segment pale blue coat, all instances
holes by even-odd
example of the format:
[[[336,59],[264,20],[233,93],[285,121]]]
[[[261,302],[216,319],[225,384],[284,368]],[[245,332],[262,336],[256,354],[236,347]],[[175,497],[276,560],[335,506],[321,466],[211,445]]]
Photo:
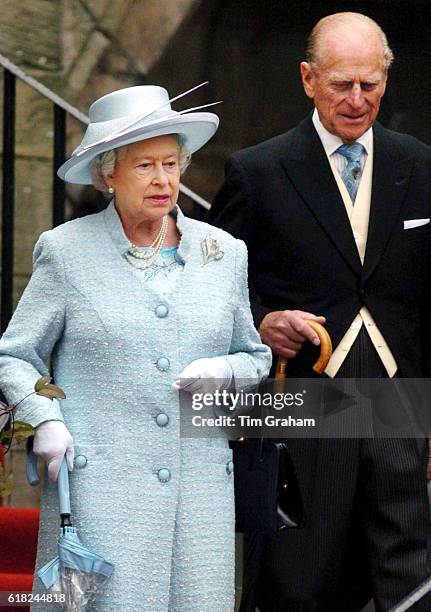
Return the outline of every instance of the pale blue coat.
[[[34,396],[22,404],[16,417],[36,425],[48,419],[63,419],[73,436],[78,465],[70,476],[73,517],[83,542],[115,562],[115,574],[93,610],[104,612],[230,612],[233,608],[234,529],[233,478],[230,449],[224,439],[184,439],[179,437],[179,395],[170,387],[182,369],[194,359],[223,355],[229,360],[236,379],[259,379],[269,372],[270,350],[261,343],[252,321],[248,300],[246,247],[222,230],[187,218],[177,209],[177,226],[182,236],[177,255],[185,266],[162,294],[144,284],[141,271],[131,267],[123,257],[130,245],[112,202],[105,211],[70,222],[42,235],[35,248],[33,274],[6,333],[0,341],[0,385],[9,402],[15,402],[31,391],[37,378],[48,373],[46,364],[51,356],[55,382],[63,388],[68,398],[60,403]],[[37,568],[55,556],[59,519],[55,484],[44,485]],[[201,242],[208,234],[216,239],[224,257],[203,265]],[[45,611],[47,603],[31,608]]]

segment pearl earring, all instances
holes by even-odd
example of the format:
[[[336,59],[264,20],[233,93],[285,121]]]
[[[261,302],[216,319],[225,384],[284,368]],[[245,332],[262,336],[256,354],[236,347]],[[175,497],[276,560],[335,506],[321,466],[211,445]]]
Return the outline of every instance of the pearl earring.
[[[114,192],[114,188],[111,186],[108,187],[108,192],[109,194],[113,194]]]

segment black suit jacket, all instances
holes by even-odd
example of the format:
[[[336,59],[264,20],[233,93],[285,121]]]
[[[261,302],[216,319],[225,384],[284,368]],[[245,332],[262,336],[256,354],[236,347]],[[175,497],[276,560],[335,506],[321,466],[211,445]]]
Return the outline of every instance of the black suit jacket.
[[[431,218],[431,148],[412,137],[387,130],[378,123],[374,125],[374,158],[372,195],[365,261],[361,264],[345,208],[327,158],[310,116],[297,127],[287,133],[232,155],[226,166],[226,181],[216,197],[210,213],[210,220],[245,241],[249,250],[249,276],[253,314],[257,327],[269,311],[287,309],[299,309],[326,316],[326,326],[336,347],[363,304],[368,308],[397,361],[400,375],[407,377],[431,376],[431,352],[430,247],[431,223],[406,231],[402,226],[405,220]],[[289,363],[298,371],[304,370],[308,349],[302,349],[297,358]]]

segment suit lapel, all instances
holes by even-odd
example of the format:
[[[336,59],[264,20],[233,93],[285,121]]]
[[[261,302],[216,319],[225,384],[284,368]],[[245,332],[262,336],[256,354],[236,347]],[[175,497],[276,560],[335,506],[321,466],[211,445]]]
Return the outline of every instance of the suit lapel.
[[[383,127],[376,123],[373,129],[374,137],[374,158],[372,191],[369,224],[364,264],[361,281],[362,286],[373,272],[381,257],[397,220],[408,186],[409,178],[414,161],[412,157],[407,158],[395,143],[391,142],[390,135]]]
[[[323,147],[310,117],[309,117],[293,131],[291,148],[281,160],[283,166],[295,188],[304,201],[352,270],[359,276],[361,272],[361,264],[346,210]]]

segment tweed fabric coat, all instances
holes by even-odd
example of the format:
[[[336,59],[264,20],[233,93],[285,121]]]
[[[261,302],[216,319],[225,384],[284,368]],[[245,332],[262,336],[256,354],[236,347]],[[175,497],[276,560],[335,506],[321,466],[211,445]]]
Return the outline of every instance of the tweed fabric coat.
[[[103,212],[67,223],[42,235],[35,248],[33,275],[0,345],[0,386],[11,403],[30,392],[37,378],[48,373],[46,363],[51,355],[55,382],[64,389],[68,398],[61,403],[34,396],[22,404],[16,417],[36,425],[48,419],[64,420],[75,441],[75,453],[86,466],[74,469],[70,477],[72,510],[82,542],[114,561],[115,571],[106,589],[92,610],[107,612],[228,612],[233,609],[234,521],[231,452],[225,439],[186,439],[179,436],[179,395],[170,385],[186,365],[198,358],[225,355],[232,367],[235,379],[258,379],[269,373],[270,350],[262,344],[252,322],[247,293],[247,261],[245,245],[220,229],[186,218],[177,210],[177,225],[182,237],[177,254],[184,267],[162,293],[143,283],[141,271],[131,267],[123,257],[129,246],[113,202]],[[56,486],[45,482],[42,500],[37,568],[55,556],[59,520]],[[216,239],[224,257],[203,265],[201,242],[208,234]],[[168,425],[158,425],[157,417],[162,413],[169,417]],[[161,469],[168,470],[169,480],[159,478]],[[45,610],[47,604],[33,605],[33,610]],[[35,588],[43,590],[36,579]]]

